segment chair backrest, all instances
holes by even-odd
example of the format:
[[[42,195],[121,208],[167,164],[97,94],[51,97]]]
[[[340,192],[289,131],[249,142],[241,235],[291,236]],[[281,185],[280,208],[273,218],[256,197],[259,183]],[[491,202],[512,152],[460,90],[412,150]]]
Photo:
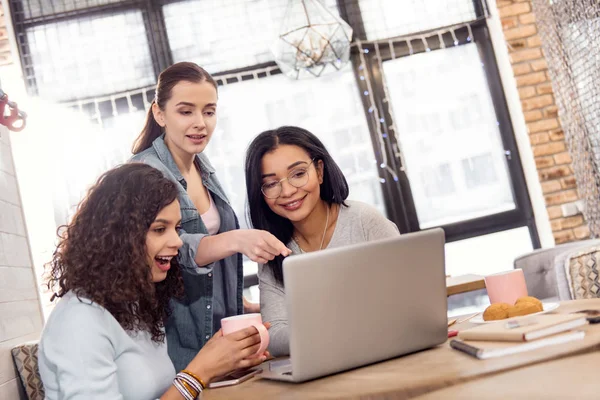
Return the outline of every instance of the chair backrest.
[[[529,295],[534,296],[540,299],[554,299],[567,300],[571,299],[567,283],[564,266],[565,259],[572,253],[586,247],[590,247],[594,245],[600,245],[600,240],[595,239],[565,243],[551,248],[539,249],[518,257],[514,261],[514,268],[521,268],[524,273]]]
[[[32,341],[18,345],[11,349],[12,356],[25,392],[28,396],[28,400],[44,400],[45,394],[38,367],[38,341]]]
[[[581,248],[570,253],[562,266],[564,273],[566,277],[569,294],[572,299],[585,299],[600,298],[600,246],[590,246],[592,247]]]

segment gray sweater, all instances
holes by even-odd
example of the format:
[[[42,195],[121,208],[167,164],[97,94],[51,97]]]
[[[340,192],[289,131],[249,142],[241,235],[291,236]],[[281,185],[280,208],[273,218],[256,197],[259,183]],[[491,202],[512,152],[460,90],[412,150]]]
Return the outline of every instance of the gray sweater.
[[[333,235],[327,248],[339,247],[387,238],[400,235],[396,225],[387,219],[375,208],[367,204],[356,201],[346,201],[348,207],[341,207]],[[287,315],[285,307],[285,291],[283,286],[277,283],[270,270],[267,266],[259,265],[258,276],[259,280],[260,300],[261,312],[263,321],[272,323],[269,332],[270,338],[269,351],[274,356],[289,355],[289,335]],[[292,255],[302,253],[296,241],[292,240],[287,245],[292,251]]]

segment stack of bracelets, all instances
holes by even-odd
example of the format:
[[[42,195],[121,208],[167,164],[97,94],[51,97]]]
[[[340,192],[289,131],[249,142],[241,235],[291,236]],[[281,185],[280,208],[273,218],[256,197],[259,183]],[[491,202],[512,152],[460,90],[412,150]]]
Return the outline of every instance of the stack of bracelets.
[[[195,400],[199,397],[203,390],[206,386],[202,380],[198,377],[192,373],[186,370],[183,370],[177,374],[173,382],[173,384],[176,388],[186,400]]]

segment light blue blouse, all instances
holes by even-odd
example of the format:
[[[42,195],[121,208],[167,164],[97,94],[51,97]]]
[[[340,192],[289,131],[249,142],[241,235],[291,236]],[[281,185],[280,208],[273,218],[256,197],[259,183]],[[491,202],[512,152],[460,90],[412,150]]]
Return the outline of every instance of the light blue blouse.
[[[166,392],[175,376],[175,370],[167,352],[167,343],[155,343],[148,332],[139,332],[135,334],[125,331],[113,316],[104,308],[86,299],[79,299],[72,292],[68,292],[60,300],[50,315],[41,337],[39,348],[39,368],[45,391],[46,400],[100,400],[142,400],[157,399]]]

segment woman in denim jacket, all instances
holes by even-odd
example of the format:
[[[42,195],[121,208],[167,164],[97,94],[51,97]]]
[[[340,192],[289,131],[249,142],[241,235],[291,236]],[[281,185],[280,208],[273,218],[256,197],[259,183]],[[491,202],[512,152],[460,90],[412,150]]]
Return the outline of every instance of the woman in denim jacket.
[[[182,221],[181,237],[183,244],[178,256],[185,288],[185,298],[181,301],[173,299],[171,303],[172,313],[166,324],[168,351],[177,371],[186,366],[210,338],[220,327],[220,320],[225,317],[258,310],[257,305],[246,303],[242,296],[243,286],[242,253],[253,261],[263,264],[280,255],[287,256],[290,252],[283,243],[264,230],[240,229],[238,220],[223,190],[207,157],[202,153],[208,144],[216,125],[217,97],[217,84],[207,72],[194,63],[182,62],[170,66],[159,75],[155,98],[148,113],[145,126],[134,144],[132,161],[144,162],[158,169],[178,186]]]

